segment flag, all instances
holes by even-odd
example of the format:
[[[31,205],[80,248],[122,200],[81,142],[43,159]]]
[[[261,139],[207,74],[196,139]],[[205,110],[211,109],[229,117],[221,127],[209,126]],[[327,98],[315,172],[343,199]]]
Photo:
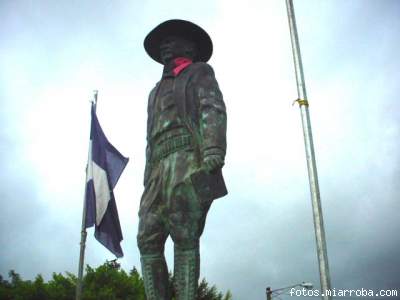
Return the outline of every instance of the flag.
[[[120,243],[123,238],[113,191],[114,188],[129,159],[123,156],[107,139],[100,125],[95,112],[94,105],[92,105],[91,114],[91,124],[90,141],[88,163],[86,173],[86,192],[85,197],[86,205],[85,228],[95,226],[95,238],[117,257],[123,257],[123,252]]]

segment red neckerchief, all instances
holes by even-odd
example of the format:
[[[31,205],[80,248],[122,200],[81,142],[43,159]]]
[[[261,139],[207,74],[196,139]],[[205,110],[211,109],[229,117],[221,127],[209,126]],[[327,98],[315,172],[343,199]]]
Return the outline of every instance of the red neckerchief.
[[[179,75],[180,73],[181,72],[191,64],[193,63],[192,60],[189,59],[184,57],[177,57],[179,58],[175,58],[173,61],[175,65],[175,66],[172,71],[173,71],[173,74],[175,77]]]

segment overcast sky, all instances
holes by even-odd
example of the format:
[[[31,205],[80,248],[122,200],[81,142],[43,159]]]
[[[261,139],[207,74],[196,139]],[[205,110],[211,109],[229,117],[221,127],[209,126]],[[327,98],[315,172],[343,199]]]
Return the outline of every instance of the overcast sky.
[[[136,241],[138,219],[137,215],[143,180],[147,95],[161,75],[162,67],[147,56],[143,48],[143,39],[150,30],[163,21],[173,18],[187,19],[200,25],[212,36],[215,51],[209,63],[213,66],[227,105],[228,117],[228,150],[224,172],[229,194],[212,205],[201,242],[201,276],[224,291],[231,289],[234,299],[251,300],[264,299],[265,287],[279,288],[307,280],[319,286],[318,265],[299,107],[291,104],[297,96],[285,0],[121,1],[43,1],[2,0],[0,4],[0,157],[1,163],[0,274],[6,277],[9,270],[14,269],[26,279],[32,279],[40,272],[48,280],[53,272],[77,272],[90,117],[90,100],[94,89],[99,89],[98,118],[108,138],[130,161],[116,188],[115,193],[124,239],[122,245],[125,255],[120,261],[125,270],[141,266]],[[399,72],[400,0],[296,0],[295,5],[317,160],[331,274],[333,288],[400,289],[400,190],[400,135]],[[95,240],[91,228],[88,232],[85,262],[96,267],[114,256]],[[172,270],[173,244],[168,240],[166,251],[168,264]]]

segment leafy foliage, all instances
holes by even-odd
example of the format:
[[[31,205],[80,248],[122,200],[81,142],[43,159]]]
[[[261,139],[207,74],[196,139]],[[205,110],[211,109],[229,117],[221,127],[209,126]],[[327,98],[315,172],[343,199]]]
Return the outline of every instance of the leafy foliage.
[[[144,289],[143,279],[135,267],[128,274],[114,261],[109,261],[94,269],[87,264],[86,273],[83,279],[83,291],[82,300],[146,300]],[[0,274],[0,300],[75,300],[75,293],[77,281],[77,277],[73,274],[66,272],[65,275],[58,273],[52,273],[52,279],[46,282],[40,274],[36,276],[35,281],[27,280],[23,280],[20,275],[13,270],[9,272],[9,280],[5,280]],[[232,300],[232,296],[229,290],[225,295],[217,290],[216,286],[210,287],[204,278],[199,284],[198,293],[198,300]],[[173,288],[173,278],[170,273],[170,287]]]

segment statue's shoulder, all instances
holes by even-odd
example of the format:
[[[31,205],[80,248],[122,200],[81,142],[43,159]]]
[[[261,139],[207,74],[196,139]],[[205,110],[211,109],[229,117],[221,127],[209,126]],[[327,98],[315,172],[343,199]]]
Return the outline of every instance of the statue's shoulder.
[[[161,81],[162,80],[158,81],[152,89],[151,92],[155,92],[159,86],[161,82]]]
[[[159,86],[161,81],[158,81],[155,86],[151,89],[149,96],[152,96],[156,91]]]
[[[194,63],[193,63],[187,68],[188,70],[187,76],[193,80],[198,81],[196,80],[200,80],[205,77],[214,77],[214,71],[212,67],[207,63],[203,62],[196,62]]]
[[[155,95],[156,97],[157,90],[160,84],[160,80],[151,90],[148,97],[148,105],[149,107],[153,105],[155,100]]]
[[[189,66],[192,70],[197,72],[212,73],[214,72],[212,66],[205,62],[196,62],[194,63],[193,63]]]

